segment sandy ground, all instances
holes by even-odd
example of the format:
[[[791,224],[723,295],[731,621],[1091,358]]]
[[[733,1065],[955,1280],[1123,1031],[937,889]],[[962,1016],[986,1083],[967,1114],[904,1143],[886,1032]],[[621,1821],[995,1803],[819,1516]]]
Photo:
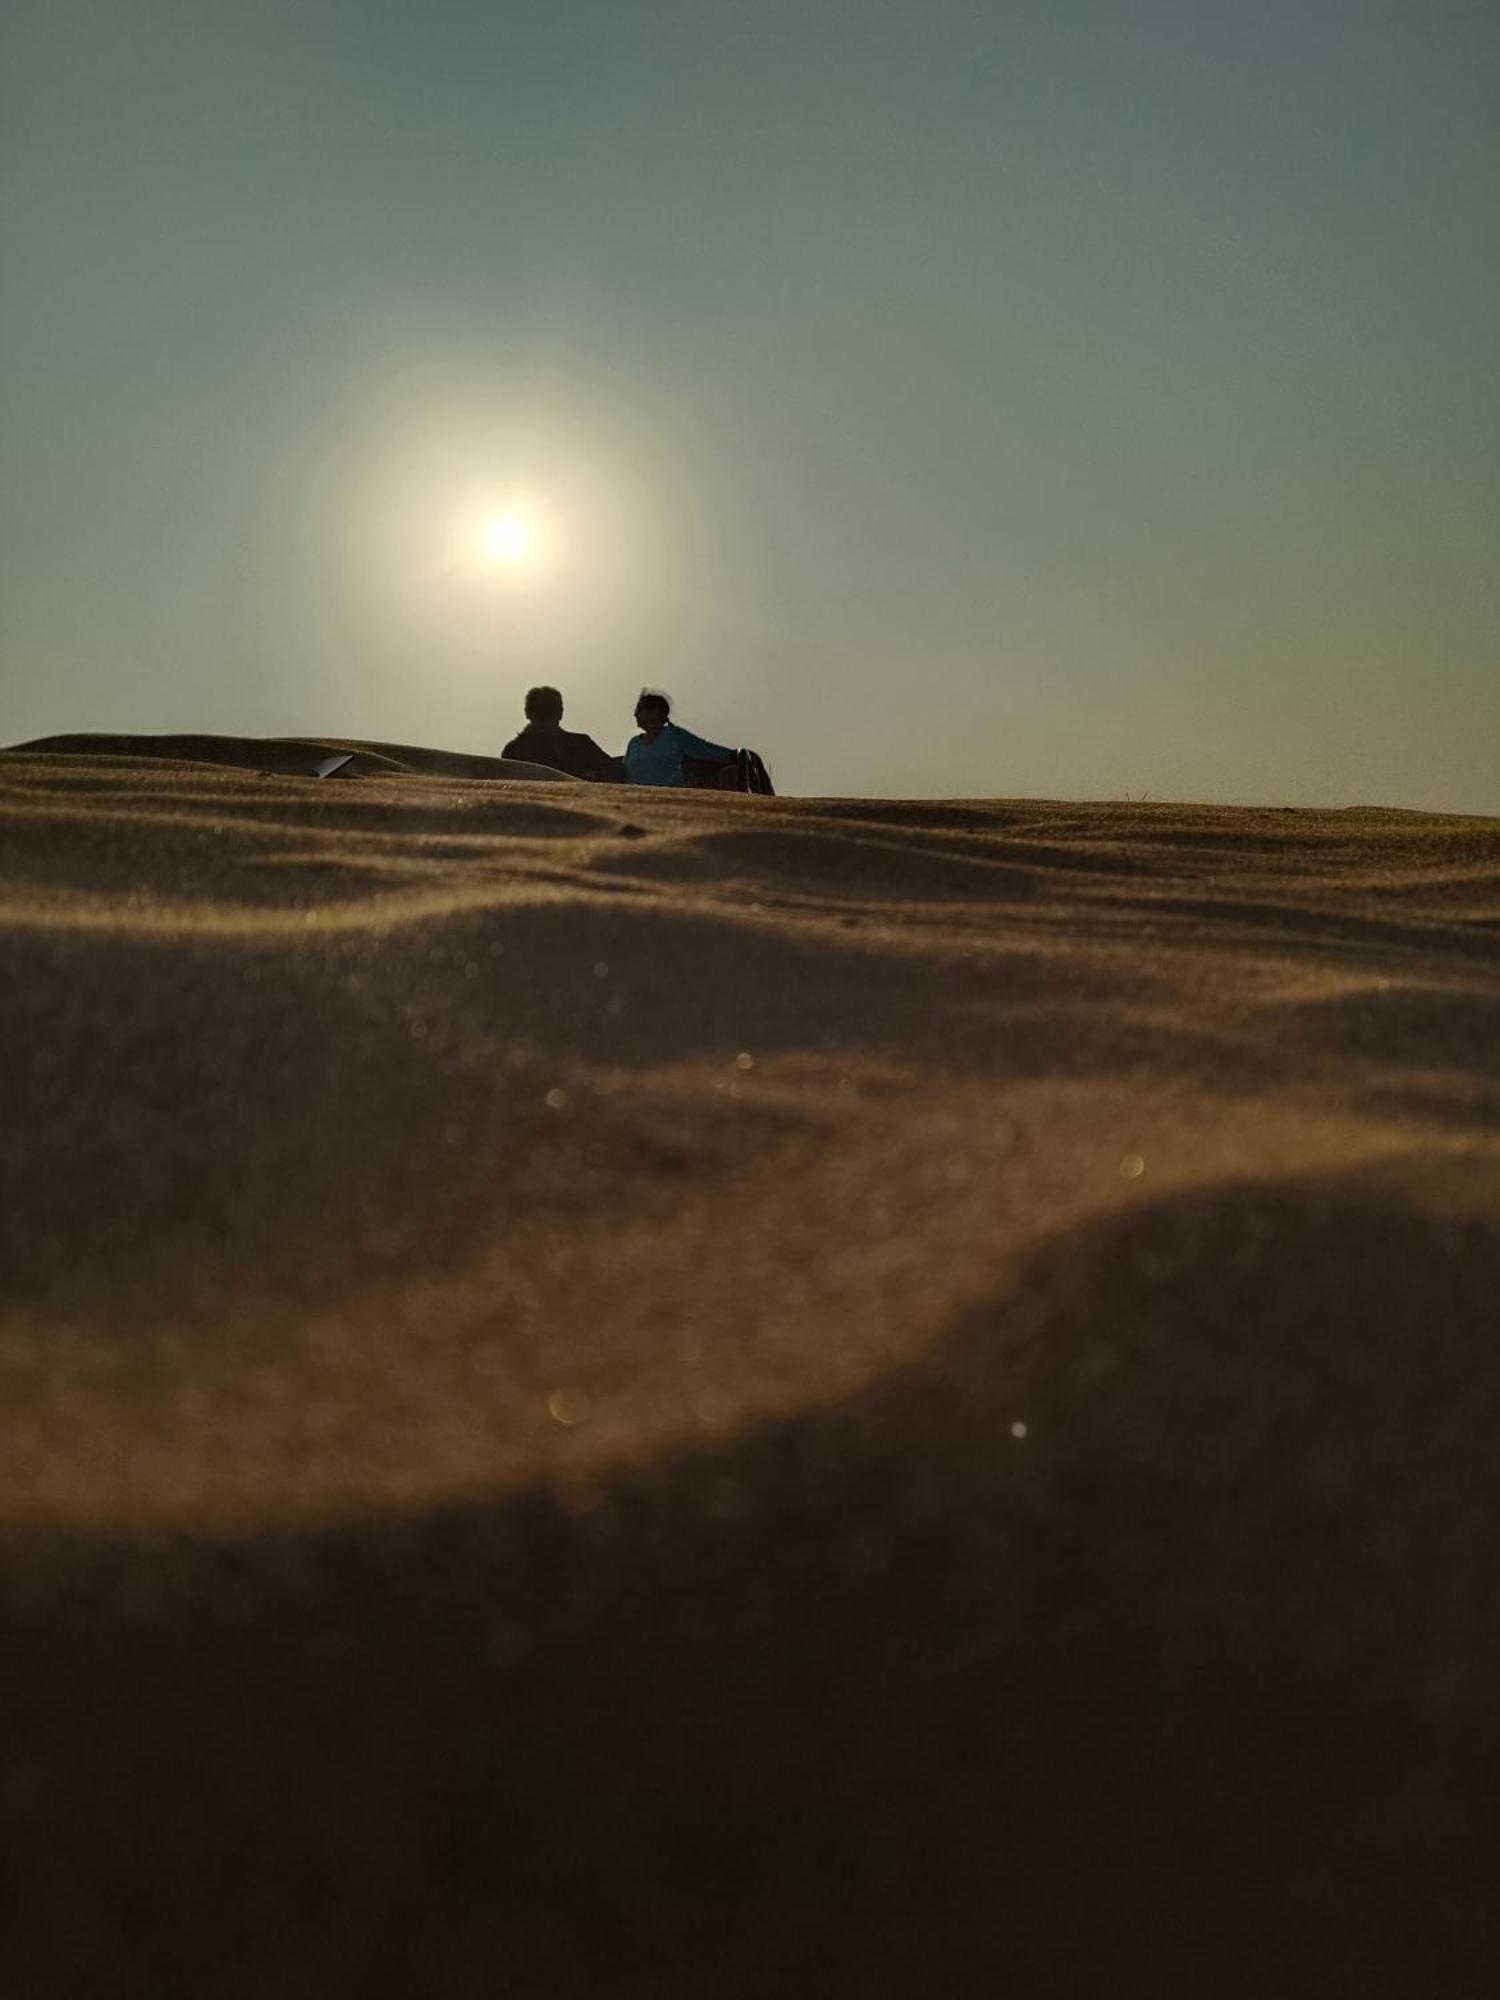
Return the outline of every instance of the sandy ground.
[[[1046,803],[780,800],[588,787],[519,766],[367,744],[340,778],[302,776],[331,744],[86,737],[0,754],[0,1471],[5,1591],[0,1976],[15,1995],[1192,1995],[1489,1995],[1500,1973],[1500,822],[1407,814]]]

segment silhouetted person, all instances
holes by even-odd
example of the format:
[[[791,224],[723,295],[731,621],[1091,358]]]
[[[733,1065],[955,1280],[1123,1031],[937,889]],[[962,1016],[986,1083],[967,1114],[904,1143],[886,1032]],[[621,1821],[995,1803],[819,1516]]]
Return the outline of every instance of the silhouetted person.
[[[504,747],[503,757],[524,760],[588,780],[607,782],[622,782],[621,761],[609,755],[587,734],[562,730],[563,700],[557,689],[543,686],[530,689],[525,698],[526,727]]]
[[[736,750],[713,744],[670,722],[670,698],[659,692],[643,691],[633,711],[642,733],[630,739],[623,756],[627,779],[631,784],[657,786],[684,786],[688,781],[683,765],[684,755],[721,766],[735,761]]]

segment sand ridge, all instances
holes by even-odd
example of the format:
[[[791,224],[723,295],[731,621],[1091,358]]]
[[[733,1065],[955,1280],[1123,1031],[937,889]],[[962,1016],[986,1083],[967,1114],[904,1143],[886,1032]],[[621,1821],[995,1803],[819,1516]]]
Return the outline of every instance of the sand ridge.
[[[481,1993],[501,1956],[525,1992],[1019,1991],[1480,1993],[1500,1964],[1484,1883],[1496,1857],[1483,1815],[1499,1745],[1492,1710],[1500,1223],[1500,822],[1431,815],[1055,802],[753,799],[588,786],[495,761],[350,741],[67,737],[0,754],[2,1436],[16,1775],[0,1802],[18,1909],[18,1990],[104,1993],[126,1936],[149,1991]],[[338,777],[306,775],[335,746],[355,753]],[[130,1833],[149,1796],[155,1849]]]

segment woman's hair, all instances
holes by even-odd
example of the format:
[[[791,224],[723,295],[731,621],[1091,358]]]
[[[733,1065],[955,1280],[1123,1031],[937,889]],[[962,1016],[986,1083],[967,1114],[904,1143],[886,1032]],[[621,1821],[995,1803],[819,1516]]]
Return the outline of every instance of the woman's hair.
[[[638,706],[642,704],[658,708],[665,717],[670,715],[671,704],[668,695],[658,690],[643,688],[638,699]]]

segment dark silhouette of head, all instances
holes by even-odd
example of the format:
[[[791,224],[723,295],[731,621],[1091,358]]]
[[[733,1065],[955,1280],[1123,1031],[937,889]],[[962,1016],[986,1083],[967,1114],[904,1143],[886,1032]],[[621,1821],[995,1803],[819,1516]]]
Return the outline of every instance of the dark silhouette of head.
[[[524,710],[528,721],[553,726],[560,724],[563,713],[563,700],[559,691],[549,686],[541,686],[530,689],[525,696]]]
[[[639,697],[634,711],[635,719],[648,737],[654,737],[668,721],[670,713],[670,698],[660,691],[643,689]]]

